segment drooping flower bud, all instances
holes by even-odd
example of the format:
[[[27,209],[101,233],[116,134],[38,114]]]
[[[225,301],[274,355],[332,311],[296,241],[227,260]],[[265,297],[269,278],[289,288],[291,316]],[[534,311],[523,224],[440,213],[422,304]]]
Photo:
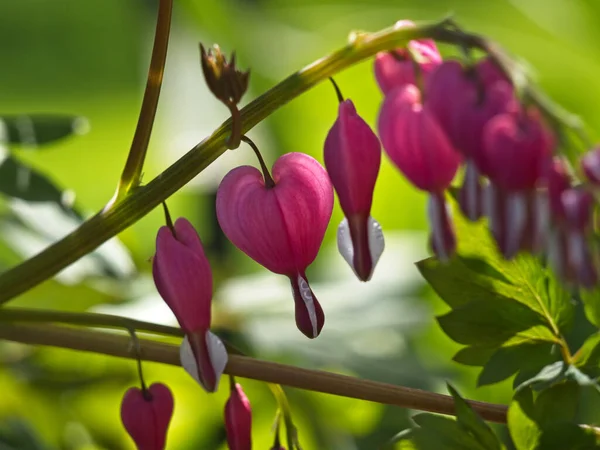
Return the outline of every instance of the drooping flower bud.
[[[156,240],[156,253],[153,259],[153,276],[158,292],[173,312],[186,335],[181,347],[182,366],[209,392],[213,392],[217,389],[219,380],[227,361],[227,352],[219,338],[210,332],[212,292],[213,281],[211,268],[204,252],[201,240],[190,222],[183,218],[178,218],[172,229],[167,225],[160,228]]]
[[[154,383],[145,391],[135,387],[130,388],[125,394],[121,406],[121,419],[125,428],[135,443],[138,450],[164,450],[168,428],[172,416],[174,405],[174,400],[171,392],[168,387],[160,383]]]
[[[551,164],[554,144],[552,134],[543,122],[537,110],[530,109],[520,114],[501,114],[494,117],[486,126],[484,134],[483,156],[485,160],[487,175],[493,183],[508,191],[518,191],[534,189],[540,180],[547,172]]]
[[[415,85],[409,85],[393,90],[385,99],[379,115],[379,134],[384,148],[389,157],[411,183],[417,187],[431,194],[429,211],[430,223],[432,230],[432,248],[441,260],[446,260],[453,252],[456,244],[453,230],[442,193],[448,188],[455,175],[461,160],[460,156],[453,148],[445,134],[430,111],[421,102],[420,93]]]
[[[323,239],[333,209],[333,189],[326,171],[314,158],[302,153],[289,153],[280,157],[274,164],[272,173],[275,186],[267,187],[260,171],[250,166],[244,166],[233,169],[223,179],[218,189],[216,202],[217,218],[224,233],[232,243],[257,262],[273,272],[288,276],[291,282],[295,305],[296,325],[308,338],[318,337],[324,323],[324,313],[309,285],[305,273],[306,269],[315,259]]]
[[[225,406],[225,423],[228,445],[230,450],[250,450],[252,446],[251,430],[252,416],[250,403],[240,384],[232,382],[230,395]]]
[[[326,138],[324,148],[324,162],[346,218],[342,222],[338,229],[338,248],[359,279],[367,282],[371,277],[376,264],[383,251],[384,241],[380,226],[370,215],[374,189],[381,162],[381,148],[378,138],[367,124],[357,113],[351,100],[344,100],[339,105],[338,117]]]
[[[416,83],[415,70],[415,65],[418,65],[421,75],[425,81],[429,75],[442,60],[441,56],[434,41],[430,39],[423,39],[410,41],[407,48],[400,48],[390,52],[381,52],[376,55],[374,65],[374,71],[377,82],[384,95],[387,95],[394,88]],[[396,22],[395,29],[415,27],[414,23],[407,20]]]
[[[600,148],[596,148],[587,152],[582,158],[580,163],[583,171],[586,177],[589,182],[595,185],[600,185]]]
[[[412,184],[422,190],[430,192],[437,192],[444,191],[450,184],[455,175],[461,161],[459,153],[455,151],[436,119],[428,108],[421,103],[421,94],[414,84],[393,90],[385,99],[381,108],[378,123],[379,133],[384,149],[392,161]]]

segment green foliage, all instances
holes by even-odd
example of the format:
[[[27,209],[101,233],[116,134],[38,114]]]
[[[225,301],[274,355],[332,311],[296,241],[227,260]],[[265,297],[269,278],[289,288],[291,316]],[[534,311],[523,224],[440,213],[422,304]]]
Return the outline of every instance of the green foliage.
[[[402,443],[408,441],[411,443],[395,448],[414,448],[409,445],[419,450],[501,450],[505,448],[491,428],[477,414],[449,383],[448,390],[454,399],[456,411],[456,419],[425,413],[415,415],[412,419],[416,425],[409,431],[398,435],[395,439]]]
[[[30,147],[35,147],[63,139],[73,134],[80,134],[86,131],[87,125],[87,120],[82,117],[60,114],[29,114],[17,116],[0,116],[0,123],[5,127],[6,135],[6,141],[10,144],[15,144]]]
[[[454,355],[454,360],[463,364],[483,367],[478,379],[478,385],[493,384],[519,373],[522,378],[561,358],[560,347],[567,347],[562,335],[570,330],[574,314],[574,307],[569,294],[549,270],[535,256],[521,255],[511,261],[505,261],[497,251],[485,223],[469,223],[459,215],[455,214],[459,246],[457,255],[448,263],[444,264],[431,257],[416,264],[419,270],[439,296],[451,307],[451,311],[439,317],[438,322],[445,333],[454,341],[467,346]]]
[[[511,436],[517,450],[532,450],[561,449],[566,450],[599,448],[592,435],[574,422],[580,386],[573,382],[562,382],[537,393],[528,387],[519,390],[510,404],[508,414],[508,424]],[[565,436],[560,435],[565,432]]]

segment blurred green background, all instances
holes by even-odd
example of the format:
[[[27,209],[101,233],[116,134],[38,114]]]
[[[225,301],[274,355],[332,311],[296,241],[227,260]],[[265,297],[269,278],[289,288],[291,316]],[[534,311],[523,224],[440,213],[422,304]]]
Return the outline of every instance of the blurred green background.
[[[364,285],[356,281],[335,250],[335,231],[342,216],[337,204],[321,253],[307,275],[325,310],[328,322],[318,340],[308,341],[295,329],[291,296],[286,279],[267,272],[225,241],[214,218],[214,194],[225,171],[241,163],[255,163],[248,147],[228,153],[169,201],[173,216],[184,215],[194,222],[207,246],[215,274],[215,327],[226,337],[256,357],[442,392],[445,380],[451,380],[467,398],[506,403],[511,396],[510,382],[489,388],[475,389],[476,371],[450,361],[457,347],[437,329],[434,316],[447,309],[423,283],[412,263],[427,256],[424,196],[409,186],[385,159],[375,194],[373,216],[383,225],[387,248],[371,283]],[[148,181],[227,119],[227,110],[210,96],[203,82],[198,59],[198,42],[219,44],[227,52],[236,49],[240,67],[252,70],[247,102],[299,68],[342,46],[351,30],[378,30],[400,19],[435,20],[451,12],[468,29],[490,36],[530,63],[542,87],[563,106],[583,116],[592,129],[599,129],[600,67],[600,3],[594,0],[427,0],[324,1],[320,0],[176,0],[166,73],[144,179]],[[101,208],[112,196],[134,132],[152,45],[157,0],[0,0],[0,115],[42,112],[74,114],[88,118],[90,132],[35,149],[24,146],[11,147],[13,154],[76,194],[76,204],[89,214]],[[127,387],[138,384],[134,361],[0,342],[0,449],[133,449],[119,421],[120,400]],[[150,274],[155,234],[164,219],[158,209],[124,232],[105,251],[117,269],[110,277],[89,257],[15,300],[11,305],[78,311],[89,310],[113,313],[173,325],[174,319],[154,290]],[[410,411],[370,403],[287,389],[304,449],[377,449],[397,432],[409,426]],[[182,369],[153,364],[143,364],[147,382],[164,381],[174,390],[176,406],[168,441],[170,449],[226,449],[222,410],[227,394],[226,383],[217,395],[206,395]],[[324,138],[336,115],[336,96],[327,82],[284,107],[249,133],[271,162],[281,153],[300,150],[321,159]],[[0,271],[8,268],[67,232],[66,225],[51,208],[0,198]],[[353,99],[360,114],[374,126],[381,97],[372,76],[372,62],[364,62],[335,77],[345,96]],[[253,407],[254,448],[270,448],[276,404],[265,384],[241,379]]]

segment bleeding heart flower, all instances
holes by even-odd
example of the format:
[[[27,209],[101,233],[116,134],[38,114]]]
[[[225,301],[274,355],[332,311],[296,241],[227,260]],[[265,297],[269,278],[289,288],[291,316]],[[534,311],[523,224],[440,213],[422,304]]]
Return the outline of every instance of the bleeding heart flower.
[[[166,437],[174,406],[174,400],[171,392],[168,387],[160,383],[154,383],[145,391],[135,387],[130,388],[125,394],[121,406],[121,419],[125,428],[135,443],[138,450],[164,450],[166,443]]]
[[[211,268],[204,252],[201,240],[190,222],[183,218],[178,218],[172,229],[168,226],[164,226],[159,229],[156,241],[156,253],[153,259],[153,276],[158,292],[173,312],[186,335],[180,350],[183,366],[209,393],[217,390],[220,377],[227,362],[227,351],[218,337],[209,331],[211,319],[212,288],[213,284]]]
[[[230,450],[250,450],[252,446],[251,430],[252,416],[250,403],[240,384],[232,382],[230,395],[225,406],[225,423],[228,445]]]
[[[344,100],[339,105],[338,117],[326,138],[324,148],[324,162],[340,202],[345,217],[338,229],[338,248],[350,266],[361,281],[368,281],[371,277],[376,264],[383,251],[384,241],[380,226],[370,215],[374,189],[381,162],[381,148],[378,138],[368,125],[357,113],[351,100]]]
[[[216,203],[217,217],[222,230],[232,243],[257,262],[273,272],[288,276],[291,282],[295,305],[296,325],[308,338],[318,337],[324,323],[324,314],[307,281],[305,270],[315,259],[323,239],[333,209],[333,189],[326,171],[314,158],[302,153],[289,153],[280,157],[274,164],[272,174],[275,183],[273,187],[266,186],[262,174],[255,167],[245,166],[235,168],[226,175],[218,189]]]

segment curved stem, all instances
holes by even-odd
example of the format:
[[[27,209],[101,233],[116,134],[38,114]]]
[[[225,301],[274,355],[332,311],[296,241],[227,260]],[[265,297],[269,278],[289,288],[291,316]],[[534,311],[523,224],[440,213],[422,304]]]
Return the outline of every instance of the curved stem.
[[[344,98],[339,87],[335,81],[333,77],[329,77],[329,79],[333,85],[333,86],[335,90],[338,101],[340,103],[344,102]]]
[[[241,140],[248,144],[253,150],[258,160],[262,170],[265,184],[265,187],[268,189],[275,187],[275,183],[257,146],[251,139],[244,135],[245,136],[241,136]]]
[[[455,409],[452,397],[417,389],[383,383],[317,370],[312,370],[231,354],[225,370],[226,374],[318,392],[441,414],[454,415]],[[126,336],[92,330],[82,330],[54,325],[4,324],[0,328],[0,339],[30,344],[58,347],[104,354],[121,357],[134,358],[129,348],[129,338]],[[139,339],[143,360],[180,366],[179,348],[173,345],[144,339]],[[476,401],[467,401],[484,420],[500,423],[506,423],[507,406]]]
[[[166,60],[172,13],[173,0],[160,0],[155,36],[146,88],[137,125],[129,153],[115,194],[114,201],[118,201],[140,184],[143,167],[153,125],[161,88]]]
[[[76,230],[32,258],[0,275],[0,304],[4,303],[54,275],[137,221],[195,177],[227,149],[226,142],[231,130],[231,119],[223,124],[210,136],[197,145],[175,163],[146,185],[134,190],[115,204],[111,204],[85,222]],[[357,34],[348,45],[300,70],[254,100],[240,111],[242,132],[245,133],[280,107],[327,78],[379,52],[394,49],[414,39],[431,38],[443,42],[458,44],[468,47],[476,47],[498,55],[505,55],[497,45],[477,35],[465,33],[452,27],[448,20],[412,28],[391,28],[374,33]]]

